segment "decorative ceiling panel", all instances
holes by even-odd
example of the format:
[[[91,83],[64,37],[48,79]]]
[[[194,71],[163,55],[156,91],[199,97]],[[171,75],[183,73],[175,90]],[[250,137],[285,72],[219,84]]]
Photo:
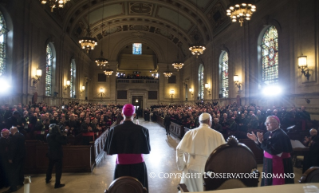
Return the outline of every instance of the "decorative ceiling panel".
[[[117,4],[115,4],[109,5],[104,7],[104,18],[112,17],[120,15],[124,15],[124,11],[123,4],[121,3]],[[102,13],[103,9],[102,7],[98,9],[93,11],[89,14],[90,20],[90,24],[100,21],[102,17]]]
[[[197,1],[197,6],[201,8],[206,9],[209,3],[211,3],[211,0],[189,0],[195,5],[196,5],[196,1]]]
[[[137,2],[139,3],[134,2],[130,2],[129,5],[129,14],[133,14],[146,15],[152,15],[154,5],[150,3],[143,3]]]
[[[158,17],[159,17],[169,21],[172,22],[177,25],[178,23],[178,14],[177,12],[172,10],[165,7],[161,7],[158,9],[157,16]],[[188,31],[192,25],[191,21],[187,19],[187,18],[180,14],[179,15],[179,25],[184,31]]]

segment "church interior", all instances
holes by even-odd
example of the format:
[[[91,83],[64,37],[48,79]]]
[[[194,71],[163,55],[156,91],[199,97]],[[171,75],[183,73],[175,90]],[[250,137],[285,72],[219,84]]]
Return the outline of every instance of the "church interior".
[[[153,149],[151,154],[144,157],[149,172],[178,172],[175,161],[176,147],[187,131],[197,126],[196,119],[185,119],[186,125],[175,123],[168,125],[173,136],[165,135],[165,114],[182,107],[186,113],[193,108],[196,115],[208,106],[207,111],[214,113],[217,107],[222,113],[226,109],[234,108],[238,116],[242,116],[237,108],[242,108],[246,116],[251,109],[257,116],[257,110],[263,114],[278,112],[300,115],[293,129],[298,131],[290,135],[291,139],[303,141],[310,129],[318,129],[319,109],[319,0],[141,0],[0,0],[0,118],[5,126],[6,108],[19,106],[39,108],[45,114],[44,106],[48,107],[49,112],[54,108],[77,108],[97,106],[88,111],[116,111],[126,104],[133,104],[140,119],[140,124],[150,130],[150,142]],[[101,133],[97,136],[93,136],[93,146],[64,149],[64,159],[71,160],[62,176],[62,182],[66,182],[66,187],[56,190],[44,183],[44,177],[47,161],[40,161],[47,158],[39,158],[40,167],[35,166],[32,160],[27,161],[26,173],[34,176],[31,188],[31,193],[50,192],[103,192],[112,183],[116,157],[104,155],[100,143],[104,145],[106,137]],[[167,179],[149,179],[149,192],[178,192],[177,187],[181,178]],[[298,182],[303,173],[302,168],[296,166],[299,156],[294,160],[295,185],[282,190],[294,190],[307,191]],[[39,151],[45,155],[46,147],[33,141],[27,143],[27,153],[32,150],[33,159],[38,159]],[[255,154],[258,165],[257,170],[262,171],[262,152],[253,148],[253,143],[240,141],[243,135],[235,135],[241,143],[246,144]],[[77,162],[77,156],[91,157],[91,153],[94,158],[88,158],[88,163],[83,163],[73,167],[71,162]],[[267,187],[265,191],[276,191],[276,187]],[[280,119],[286,129],[292,126]],[[262,129],[263,123],[258,122],[258,129]],[[107,128],[117,119],[112,117],[110,123]],[[261,187],[252,190],[264,191]],[[218,113],[217,119],[224,115]],[[234,133],[231,128],[227,134]],[[318,191],[319,185],[314,187]]]

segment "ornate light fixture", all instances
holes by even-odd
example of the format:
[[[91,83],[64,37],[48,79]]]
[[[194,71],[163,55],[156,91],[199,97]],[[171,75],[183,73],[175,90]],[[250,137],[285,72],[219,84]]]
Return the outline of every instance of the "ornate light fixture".
[[[232,22],[237,22],[237,20],[240,24],[240,26],[242,26],[245,19],[248,20],[250,20],[250,18],[252,15],[256,10],[256,6],[250,3],[248,3],[250,1],[248,0],[247,0],[248,2],[242,2],[244,0],[241,0],[241,2],[242,3],[233,3],[236,5],[231,5],[230,4],[229,9],[226,10],[227,14],[232,20]]]
[[[307,79],[309,82],[309,77],[311,76],[309,72],[309,69],[307,63],[307,56],[304,56],[302,55],[298,57],[298,68],[301,69],[301,72]]]
[[[192,54],[196,56],[197,59],[198,57],[198,55],[202,55],[203,53],[206,49],[206,48],[205,46],[195,45],[193,46],[192,46],[188,49],[190,50]]]
[[[203,53],[206,49],[206,47],[202,45],[197,44],[195,45],[194,45],[190,47],[189,48],[190,52],[191,50],[192,55],[195,55],[197,59],[198,57],[198,56],[203,54]],[[197,0],[196,1],[196,15],[198,15],[197,12],[198,7],[197,4]],[[196,18],[196,29],[198,29],[198,21]]]
[[[167,78],[171,77],[173,74],[173,72],[169,71],[169,67],[167,64],[167,71],[163,72],[164,76]]]
[[[103,68],[101,67],[105,67],[108,62],[108,60],[103,57],[103,50],[102,52],[103,45],[103,41],[102,39],[101,42],[101,54],[99,59],[98,57],[95,61],[95,63],[98,65],[96,66]],[[102,38],[103,40],[103,27],[104,23],[103,25],[104,11],[104,2],[103,0],[103,4],[102,17],[102,30],[101,35],[102,33]]]
[[[109,68],[109,64],[108,67],[108,68],[103,71],[105,74],[105,75],[109,76],[113,74],[113,70]]]
[[[105,67],[108,62],[108,60],[104,58],[103,57],[103,53],[101,50],[101,57],[100,58],[96,58],[95,61],[95,63],[98,65],[96,66],[103,68],[101,67]]]
[[[184,65],[184,63],[182,62],[177,61],[177,62],[172,63],[172,64],[175,70],[176,69],[178,72]],[[179,7],[178,10],[178,24],[177,33],[179,37],[179,26],[180,28],[179,23]],[[179,50],[176,51],[178,51],[177,56],[177,60],[179,60]]]
[[[69,1],[71,0],[41,0],[41,4],[47,4],[47,3],[49,4],[51,8],[51,12],[53,12],[53,9],[56,8],[63,8],[65,4]]]
[[[175,62],[172,64],[175,70],[176,68],[178,72],[181,68],[182,70],[182,68],[184,65],[184,63],[179,62]]]
[[[90,10],[89,8],[88,17],[88,24],[87,33],[85,37],[81,38],[80,38],[79,42],[83,50],[84,48],[87,52],[87,54],[90,50],[94,50],[94,48],[97,44],[97,40],[96,39],[91,37],[90,25],[90,21],[89,16]],[[90,2],[90,0],[89,0],[89,4]]]
[[[173,73],[169,71],[167,71],[163,73],[166,78],[167,78],[171,77]]]

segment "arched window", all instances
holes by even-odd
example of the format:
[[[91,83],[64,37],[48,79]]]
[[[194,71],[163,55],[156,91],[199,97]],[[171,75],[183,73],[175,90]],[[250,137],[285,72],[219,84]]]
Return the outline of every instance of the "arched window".
[[[262,39],[262,48],[261,52],[262,58],[262,82],[267,85],[274,84],[278,83],[278,32],[275,26],[270,26],[266,31],[263,36]]]
[[[228,53],[226,51],[222,51],[220,58],[220,62],[219,60],[220,66],[220,74],[221,74],[220,78],[221,82],[220,87],[220,93],[222,97],[220,98],[228,98],[229,88],[228,84],[229,86],[228,71]]]
[[[7,29],[5,20],[3,15],[0,11],[0,77],[5,73],[6,65],[6,41]]]
[[[203,64],[200,64],[198,72],[198,89],[199,87],[198,92],[198,99],[203,100],[204,98],[204,68]]]
[[[46,47],[46,67],[45,84],[45,96],[51,96],[52,94],[52,86],[53,72],[55,65],[54,66],[55,60],[55,54],[54,47],[50,42]]]
[[[76,92],[75,80],[76,76],[76,65],[74,59],[72,59],[70,69],[70,96],[71,98],[75,98]]]

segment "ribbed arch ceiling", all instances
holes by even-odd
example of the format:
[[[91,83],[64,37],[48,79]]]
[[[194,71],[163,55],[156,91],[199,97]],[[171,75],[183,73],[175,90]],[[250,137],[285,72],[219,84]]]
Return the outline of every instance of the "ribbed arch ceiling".
[[[216,11],[215,5],[217,4],[224,9],[226,0],[197,0],[198,7],[196,10],[196,0],[141,0],[137,1],[119,0],[107,0],[103,2],[103,0],[71,0],[69,5],[63,9],[64,26],[64,30],[70,34],[75,36],[76,38],[84,33],[88,23],[88,13],[89,15],[91,28],[94,34],[98,35],[97,31],[101,31],[99,29],[101,25],[103,5],[104,3],[104,25],[106,22],[116,23],[120,23],[123,29],[127,26],[134,26],[134,22],[145,22],[145,26],[155,27],[161,31],[164,31],[168,28],[176,33],[177,29],[182,35],[180,38],[188,44],[193,44],[199,42],[205,44],[212,39],[213,33],[213,28],[217,25],[211,20],[223,14],[221,8]],[[179,29],[177,23],[178,10],[179,12]],[[107,24],[103,27],[107,28]],[[150,25],[154,23],[155,26]]]

